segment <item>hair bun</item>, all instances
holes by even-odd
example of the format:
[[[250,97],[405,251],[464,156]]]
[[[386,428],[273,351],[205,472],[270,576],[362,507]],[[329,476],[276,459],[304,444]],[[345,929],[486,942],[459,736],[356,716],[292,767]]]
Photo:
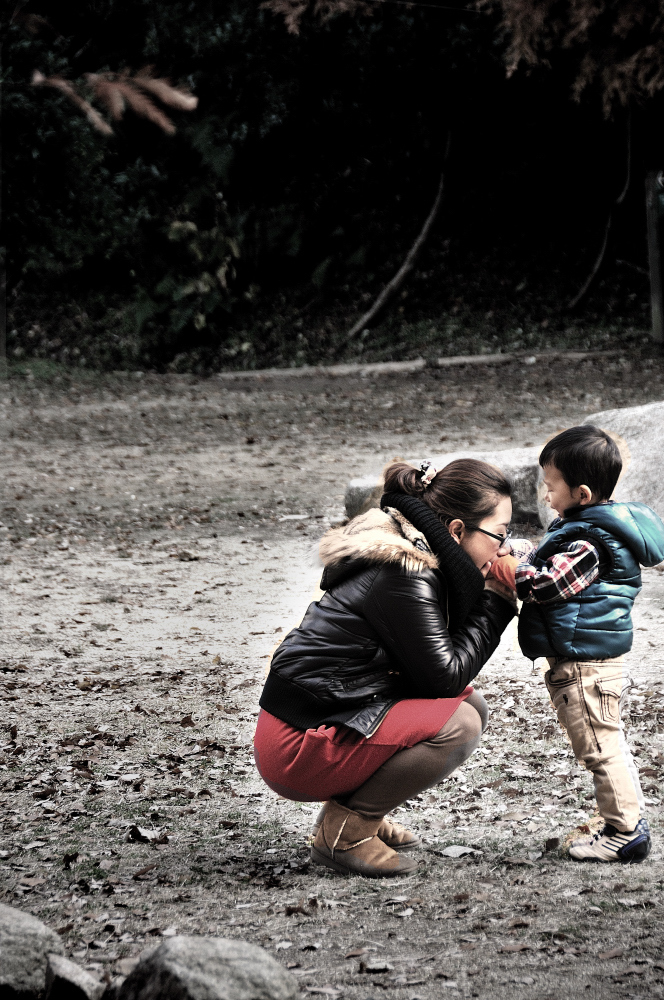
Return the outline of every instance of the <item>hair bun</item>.
[[[389,465],[385,470],[384,476],[385,482],[384,488],[386,492],[399,492],[413,496],[420,497],[426,492],[421,480],[421,471],[405,462],[396,462]]]

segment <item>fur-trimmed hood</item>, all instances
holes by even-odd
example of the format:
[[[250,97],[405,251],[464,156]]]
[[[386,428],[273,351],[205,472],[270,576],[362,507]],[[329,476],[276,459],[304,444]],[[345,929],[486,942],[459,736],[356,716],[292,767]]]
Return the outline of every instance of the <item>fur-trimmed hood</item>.
[[[341,576],[345,576],[351,564],[358,562],[365,564],[397,564],[408,572],[420,572],[426,569],[439,569],[439,563],[424,534],[413,526],[396,508],[389,507],[385,509],[371,509],[364,514],[357,516],[345,525],[328,531],[321,539],[319,545],[319,555],[325,568],[324,577],[325,590]]]

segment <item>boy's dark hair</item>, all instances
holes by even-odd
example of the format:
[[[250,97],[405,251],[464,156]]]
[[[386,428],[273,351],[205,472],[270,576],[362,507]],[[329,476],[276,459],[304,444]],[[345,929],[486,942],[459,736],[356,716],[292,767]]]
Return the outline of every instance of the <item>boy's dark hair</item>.
[[[546,444],[539,457],[539,466],[552,465],[559,471],[570,489],[574,489],[583,484],[590,488],[595,501],[610,499],[622,469],[622,461],[618,447],[608,433],[593,425],[580,425],[568,429],[557,435]]]

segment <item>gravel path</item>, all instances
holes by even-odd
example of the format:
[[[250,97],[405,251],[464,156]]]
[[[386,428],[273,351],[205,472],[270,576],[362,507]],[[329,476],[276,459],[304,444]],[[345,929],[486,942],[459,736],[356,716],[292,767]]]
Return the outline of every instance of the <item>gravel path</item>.
[[[664,398],[664,363],[617,360],[448,372],[264,382],[251,388],[210,379],[110,376],[97,380],[10,383],[6,394],[4,504],[0,534],[5,587],[0,682],[2,702],[0,900],[33,912],[61,932],[68,954],[99,974],[123,975],[140,952],[176,932],[244,937],[276,954],[311,994],[369,1000],[387,992],[396,1000],[457,996],[547,998],[664,996],[662,933],[664,870],[660,793],[664,759],[664,699],[659,654],[664,636],[664,577],[648,570],[637,606],[630,733],[648,796],[656,840],[652,860],[636,868],[577,867],[550,844],[593,816],[590,778],[578,769],[550,711],[541,676],[519,653],[511,630],[479,679],[494,713],[485,740],[463,770],[398,815],[423,834],[419,871],[409,879],[379,883],[338,877],[308,865],[307,836],[315,808],[280,800],[258,781],[252,766],[251,741],[261,682],[271,648],[302,614],[318,583],[315,540],[341,512],[344,483],[396,456],[421,456],[436,450],[526,446],[599,409]],[[444,852],[454,845],[473,850],[455,859]]]

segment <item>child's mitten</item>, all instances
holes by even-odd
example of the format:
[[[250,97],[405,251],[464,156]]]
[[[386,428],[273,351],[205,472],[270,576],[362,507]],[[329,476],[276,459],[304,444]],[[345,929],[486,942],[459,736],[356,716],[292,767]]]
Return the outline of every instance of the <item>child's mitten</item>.
[[[518,565],[518,561],[514,556],[508,555],[497,558],[492,564],[488,576],[505,585],[511,590],[516,590],[515,572]]]

